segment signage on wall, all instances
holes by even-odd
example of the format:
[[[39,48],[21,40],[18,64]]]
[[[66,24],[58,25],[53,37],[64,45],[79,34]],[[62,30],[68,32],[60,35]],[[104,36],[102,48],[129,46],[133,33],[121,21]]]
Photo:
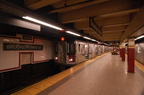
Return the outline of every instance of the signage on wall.
[[[102,36],[102,32],[98,26],[95,22],[93,17],[90,17],[89,20],[89,24],[90,28],[91,28],[97,33],[101,36]]]
[[[33,36],[27,35],[22,35],[22,39],[25,40],[33,40],[32,37]]]
[[[21,42],[28,42],[33,43],[34,41],[34,40],[33,36],[29,35],[16,34],[18,35],[15,36],[19,37]]]
[[[43,50],[43,45],[39,45],[25,44],[11,43],[3,43],[3,50]]]

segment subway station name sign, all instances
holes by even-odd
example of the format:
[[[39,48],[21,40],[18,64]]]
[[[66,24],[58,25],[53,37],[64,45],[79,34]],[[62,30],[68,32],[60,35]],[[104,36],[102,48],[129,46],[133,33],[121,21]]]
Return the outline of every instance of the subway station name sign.
[[[3,50],[43,50],[43,45],[36,45],[28,44],[24,44],[10,43],[3,43]]]

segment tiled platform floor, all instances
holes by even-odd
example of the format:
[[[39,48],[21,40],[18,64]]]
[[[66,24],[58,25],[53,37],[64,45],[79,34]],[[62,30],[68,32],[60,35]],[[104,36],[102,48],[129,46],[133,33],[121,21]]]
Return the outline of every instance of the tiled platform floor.
[[[65,71],[46,79],[40,82],[22,90],[18,92],[13,94],[14,95],[37,95],[35,94],[42,95],[144,95],[144,84],[143,86],[144,81],[144,77],[137,71],[134,72],[136,73],[127,73],[127,62],[122,62],[120,57],[118,56],[120,55],[112,55],[109,53],[104,56],[98,59],[98,57],[90,60]],[[65,78],[65,82],[62,81],[63,78]]]

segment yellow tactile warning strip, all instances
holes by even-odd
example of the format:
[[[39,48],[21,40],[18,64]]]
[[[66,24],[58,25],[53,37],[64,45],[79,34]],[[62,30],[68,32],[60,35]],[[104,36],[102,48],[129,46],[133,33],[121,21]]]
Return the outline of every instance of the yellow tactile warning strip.
[[[109,53],[110,52],[103,54],[94,58],[84,62],[73,67],[66,70],[55,75],[41,81],[37,83],[23,89],[15,93],[11,94],[12,95],[35,95],[49,87],[53,85],[61,80],[65,78],[71,74],[82,68],[87,65],[99,58]]]
[[[139,70],[142,70],[140,71],[144,72],[144,65],[136,60],[135,61],[135,66],[137,66]],[[127,53],[125,56],[127,57]]]
[[[135,60],[135,64],[143,73],[144,71],[144,65],[139,62]]]

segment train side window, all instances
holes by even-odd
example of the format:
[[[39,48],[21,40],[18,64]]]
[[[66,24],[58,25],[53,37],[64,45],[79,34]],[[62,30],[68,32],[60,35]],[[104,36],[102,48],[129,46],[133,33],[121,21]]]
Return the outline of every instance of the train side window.
[[[85,45],[83,43],[82,48],[82,54],[86,53],[85,52]]]
[[[93,52],[92,51],[92,45],[89,45],[89,53]]]
[[[58,54],[58,43],[55,43],[54,50],[55,48],[55,54]]]
[[[78,51],[81,52],[81,46],[82,45],[78,44]]]

